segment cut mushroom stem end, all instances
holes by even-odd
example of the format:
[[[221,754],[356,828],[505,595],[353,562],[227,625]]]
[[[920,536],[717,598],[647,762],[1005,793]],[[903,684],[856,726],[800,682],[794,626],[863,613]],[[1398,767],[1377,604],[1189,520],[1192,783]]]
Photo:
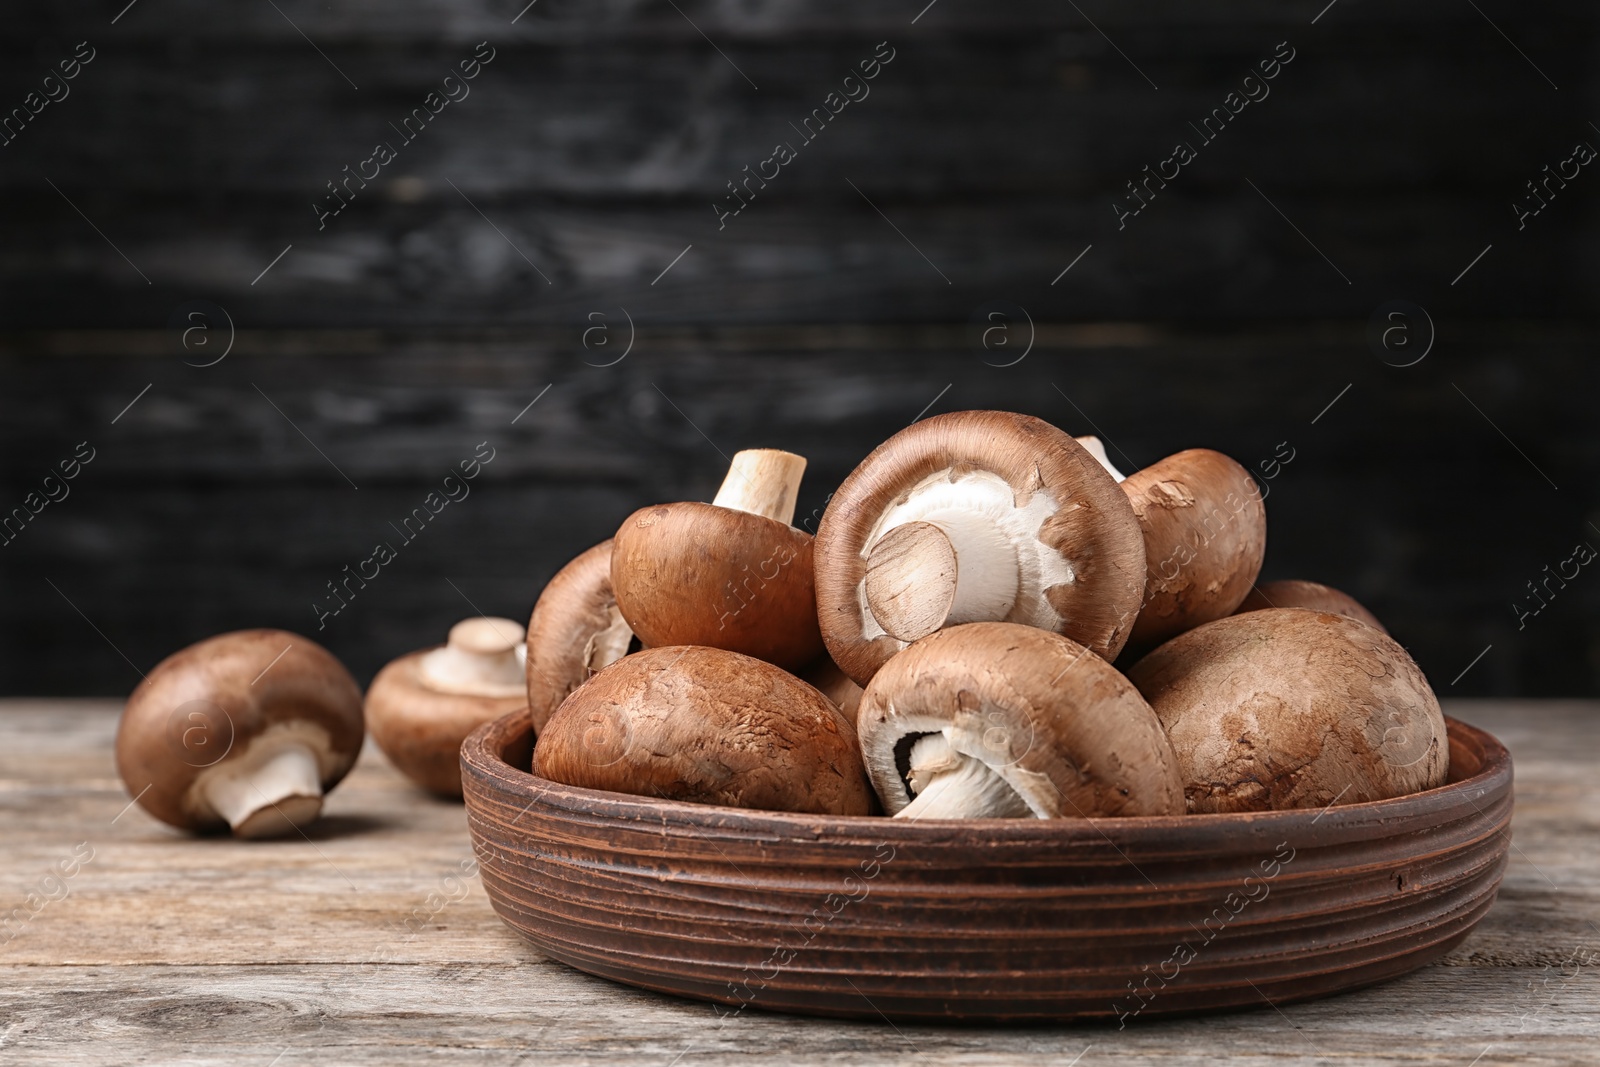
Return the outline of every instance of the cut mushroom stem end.
[[[948,625],[1007,617],[1015,604],[1019,590],[1018,551],[1008,535],[982,512],[951,512],[934,520],[908,522],[892,529],[871,548],[866,565],[865,592],[868,607],[886,633],[903,641],[915,641]]]
[[[943,733],[931,733],[918,738],[911,746],[908,784],[915,793],[914,799],[894,817],[914,820],[926,818],[953,819],[996,817],[1026,817],[1033,814],[1025,801],[1004,779],[982,760],[956,750]]]
[[[430,652],[421,660],[420,673],[426,685],[440,692],[488,696],[510,696],[525,691],[525,629],[519,622],[503,618],[479,617],[456,623],[449,632],[446,645]]]
[[[766,517],[787,525],[792,524],[800,485],[807,461],[804,457],[776,449],[750,449],[734,454],[729,471],[712,503],[716,506]]]
[[[310,742],[297,739],[268,739],[263,737],[243,756],[220,765],[200,784],[200,793],[208,805],[229,824],[235,836],[252,839],[280,836],[312,822],[320,815],[323,799],[318,753]]]

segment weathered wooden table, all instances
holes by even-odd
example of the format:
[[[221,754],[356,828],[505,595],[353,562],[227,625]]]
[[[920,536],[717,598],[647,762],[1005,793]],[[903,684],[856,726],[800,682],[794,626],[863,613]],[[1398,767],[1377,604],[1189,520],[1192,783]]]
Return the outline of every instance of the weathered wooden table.
[[[474,876],[462,807],[424,797],[370,749],[307,838],[260,843],[182,837],[129,804],[112,762],[115,701],[0,700],[0,918],[0,1063],[215,1063],[275,1065],[408,1062],[697,1064],[774,1057],[780,1062],[1054,1063],[1281,1064],[1289,1063],[1582,1064],[1600,1063],[1600,807],[1600,702],[1455,702],[1447,711],[1500,735],[1515,755],[1518,786],[1514,849],[1497,905],[1476,933],[1439,963],[1390,984],[1323,1001],[1192,1019],[1018,1029],[874,1025],[746,1012],[724,1024],[710,1005],[641,992],[571,971],[520,942],[496,918]]]

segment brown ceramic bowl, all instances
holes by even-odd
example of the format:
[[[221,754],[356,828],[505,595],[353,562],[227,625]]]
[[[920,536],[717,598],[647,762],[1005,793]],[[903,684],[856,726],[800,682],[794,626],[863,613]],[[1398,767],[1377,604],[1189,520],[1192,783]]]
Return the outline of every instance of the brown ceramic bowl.
[[[1124,1018],[1253,1006],[1321,996],[1389,979],[1429,963],[1463,939],[1490,908],[1500,882],[1510,841],[1513,763],[1495,737],[1450,719],[1451,779],[1444,787],[1397,799],[1317,810],[1123,819],[930,821],[806,816],[670,802],[564,786],[529,775],[531,737],[526,715],[512,715],[477,729],[461,749],[466,808],[484,886],[499,916],[542,952],[581,970],[633,985],[731,1005],[811,1014],[902,1020],[1057,1020],[1078,1017]]]

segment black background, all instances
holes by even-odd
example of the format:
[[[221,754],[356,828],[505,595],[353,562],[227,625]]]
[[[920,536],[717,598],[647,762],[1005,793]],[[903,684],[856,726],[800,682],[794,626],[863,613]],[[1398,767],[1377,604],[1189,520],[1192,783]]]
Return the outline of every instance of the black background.
[[[546,577],[643,503],[710,496],[737,448],[776,445],[811,457],[800,523],[876,442],[926,412],[1009,407],[1108,438],[1125,469],[1192,445],[1221,448],[1251,468],[1293,450],[1270,483],[1268,577],[1309,577],[1341,586],[1367,603],[1414,653],[1442,694],[1600,694],[1600,576],[1585,569],[1533,616],[1527,586],[1600,537],[1596,417],[1597,170],[1587,166],[1520,228],[1512,205],[1580,140],[1600,147],[1592,2],[1105,3],[629,2],[456,0],[413,4],[120,0],[13,7],[0,40],[0,109],[16,108],[84,40],[96,56],[0,153],[0,508],[12,509],[84,440],[96,458],[0,552],[0,693],[125,693],[163,655],[218,630],[271,624],[318,637],[364,681],[388,658],[432,642],[473,609],[524,618]],[[314,603],[483,441],[496,451],[481,477],[320,633]],[[311,206],[484,40],[495,58],[324,230]],[[1283,41],[1296,58],[1120,231],[1113,204]],[[885,42],[895,58],[724,230],[712,205]],[[1370,341],[1373,313],[1400,299],[1416,305],[1389,349]],[[980,325],[996,307],[1010,316],[984,347]]]

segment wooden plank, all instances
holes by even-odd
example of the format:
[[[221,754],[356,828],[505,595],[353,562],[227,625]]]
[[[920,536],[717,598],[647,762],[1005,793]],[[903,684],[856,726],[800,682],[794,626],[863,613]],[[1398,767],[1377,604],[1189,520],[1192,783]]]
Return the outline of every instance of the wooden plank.
[[[632,1059],[738,1062],[783,1047],[785,1062],[867,1062],[915,1055],[921,1063],[1067,1062],[1090,1046],[1094,1062],[1265,1063],[1467,1063],[1488,1048],[1495,1062],[1577,1064],[1600,1033],[1600,991],[1594,975],[1600,936],[1591,923],[1600,899],[1600,861],[1585,836],[1600,795],[1594,776],[1596,702],[1451,702],[1446,710],[1501,735],[1518,761],[1517,837],[1500,900],[1476,933],[1438,964],[1393,983],[1326,1001],[1148,1025],[1024,1029],[900,1027],[745,1013],[724,1024],[711,1006],[634,991],[571,971],[526,948],[495,918],[475,881],[449,878],[468,853],[461,809],[415,792],[372,750],[329,802],[330,817],[305,840],[250,844],[185,838],[130,809],[110,765],[114,703],[0,701],[0,800],[9,862],[0,873],[0,900],[17,901],[81,840],[93,844],[94,856],[0,953],[0,1044],[36,1060],[65,1063],[309,1061],[393,1063],[403,1059],[583,1062]]]

